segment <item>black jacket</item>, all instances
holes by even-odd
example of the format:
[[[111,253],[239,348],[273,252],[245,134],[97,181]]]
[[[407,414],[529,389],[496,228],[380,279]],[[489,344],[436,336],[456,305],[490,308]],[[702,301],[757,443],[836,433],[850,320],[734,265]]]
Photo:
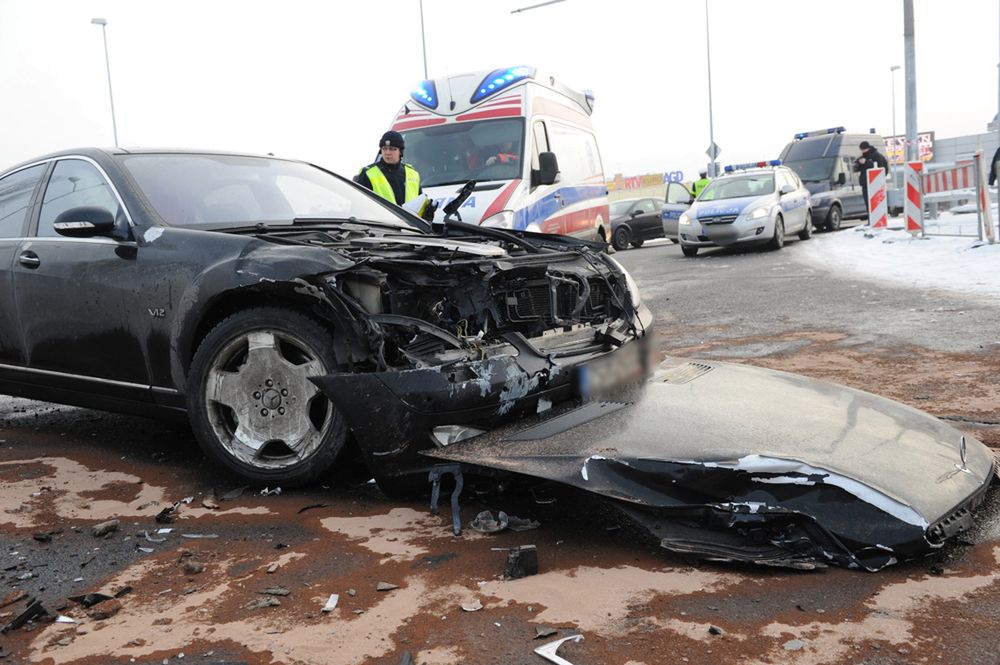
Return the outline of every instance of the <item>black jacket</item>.
[[[995,184],[997,176],[996,169],[996,164],[1000,159],[1000,148],[998,148],[996,152],[995,152],[991,161],[990,167],[989,178],[988,182],[991,186]]]
[[[862,156],[855,160],[854,170],[860,174],[859,177],[862,181],[865,181],[864,175],[869,168],[878,167],[885,169],[889,168],[886,157],[879,152],[876,148],[872,147],[867,151],[862,154]]]
[[[361,172],[353,179],[359,184],[371,190],[373,188],[366,172],[372,166],[377,166],[385,176],[391,186],[395,196],[395,203],[401,206],[405,201],[405,171],[402,160],[398,164],[390,165],[380,159],[376,162],[368,165],[361,169]]]

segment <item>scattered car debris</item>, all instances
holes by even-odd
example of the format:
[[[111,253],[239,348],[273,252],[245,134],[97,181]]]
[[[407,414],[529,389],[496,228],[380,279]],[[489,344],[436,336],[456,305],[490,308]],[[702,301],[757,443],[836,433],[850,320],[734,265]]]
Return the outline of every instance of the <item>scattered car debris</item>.
[[[173,523],[180,506],[180,502],[176,502],[170,506],[163,508],[155,517],[155,521],[160,524],[168,524]]]
[[[453,475],[455,486],[451,495],[451,505],[453,528],[453,533],[457,536],[461,534],[461,521],[459,500],[464,484],[464,480],[460,464],[439,464],[433,466],[429,472],[428,478],[432,485],[430,510],[435,516],[438,512],[438,503],[442,477],[446,475]]]
[[[724,630],[714,625],[710,625],[708,629],[709,634],[714,635],[722,635]]]
[[[280,600],[273,596],[266,596],[246,604],[243,607],[250,610],[276,606],[280,606],[281,604]]]
[[[122,608],[122,603],[116,599],[109,599],[98,603],[87,609],[88,616],[96,620],[105,620],[117,614]]]
[[[181,536],[188,539],[216,539],[219,537],[218,534],[214,534],[210,533],[206,534],[198,533],[182,533]]]
[[[506,566],[504,576],[508,579],[517,579],[536,574],[538,573],[538,563],[537,550],[534,544],[515,547],[508,550]]]
[[[468,612],[474,612],[483,609],[483,603],[477,598],[471,601],[461,604],[461,610]]]
[[[120,521],[116,519],[113,519],[94,525],[91,529],[92,536],[97,537],[104,537],[118,530],[120,525]]]
[[[271,587],[258,591],[257,593],[266,595],[279,596],[286,596],[290,595],[290,590],[286,588],[278,586],[280,587]]]
[[[331,504],[319,503],[312,504],[302,507],[296,513],[301,514],[309,510],[320,508],[327,507]]]
[[[201,504],[204,508],[208,509],[213,510],[219,509],[220,505],[214,496],[207,496],[202,499]]]
[[[64,615],[58,615],[54,621],[56,623],[71,624],[75,624],[78,622],[71,617]]]
[[[321,612],[327,613],[331,612],[337,607],[339,600],[339,594],[331,594],[322,608]]]
[[[136,550],[143,553],[148,554],[152,553],[156,551],[154,548],[152,548],[141,546],[137,544],[136,546]]]
[[[479,513],[474,520],[470,522],[469,527],[478,532],[488,534],[501,532],[507,529],[518,532],[535,529],[541,526],[539,522],[510,515],[503,511],[499,511],[495,519],[491,511],[487,510]]]
[[[413,655],[408,651],[404,653],[399,662],[398,665],[414,665]]]
[[[51,534],[47,533],[34,533],[32,537],[36,541],[40,542],[45,543],[51,542],[52,538]]]
[[[557,633],[558,631],[557,629],[549,627],[536,627],[535,631],[536,633],[534,639],[540,639],[551,636]]]
[[[242,496],[242,495],[250,486],[245,485],[233,489],[225,493],[221,496],[221,500],[228,501],[236,499]]]
[[[783,644],[783,648],[788,651],[795,651],[803,649],[807,644],[806,642],[800,639],[792,639]]]
[[[347,589],[346,593],[347,595],[352,597],[356,596],[356,590],[352,588],[348,589]]]
[[[272,562],[274,563],[269,564],[266,570],[266,574],[272,574],[276,572],[280,568],[280,564],[276,562]]]
[[[0,627],[0,634],[2,634],[18,628],[24,625],[36,617],[48,616],[48,613],[39,601],[30,598],[26,608],[12,620],[2,627]]]
[[[143,530],[138,534],[143,537],[146,541],[154,543],[161,543],[165,542],[166,538],[155,538],[149,535],[147,531]]]
[[[387,591],[394,590],[400,587],[397,585],[381,581],[377,583],[376,590],[379,591]]]
[[[280,487],[270,488],[266,487],[260,491],[260,496],[276,496],[282,494],[282,488]]]
[[[84,595],[80,595],[68,597],[68,600],[81,605],[86,608],[90,607],[104,601],[109,600],[118,596],[112,596],[102,593],[96,592],[92,592]]]
[[[556,654],[562,644],[568,641],[579,642],[583,640],[583,634],[575,634],[554,641],[538,647],[534,649],[535,653],[549,661],[558,665],[574,665]]]

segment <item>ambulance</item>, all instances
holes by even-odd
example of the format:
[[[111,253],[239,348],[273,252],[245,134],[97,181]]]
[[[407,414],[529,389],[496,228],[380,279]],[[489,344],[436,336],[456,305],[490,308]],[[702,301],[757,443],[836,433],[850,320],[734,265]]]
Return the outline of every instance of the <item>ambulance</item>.
[[[606,241],[610,238],[607,189],[598,145],[592,125],[593,95],[572,90],[550,77],[542,76],[531,66],[516,67],[449,76],[420,82],[395,117],[390,127],[405,136],[404,160],[419,170],[423,191],[442,208],[470,180],[477,181],[471,195],[458,210],[461,222],[499,228],[571,235],[582,239]]]

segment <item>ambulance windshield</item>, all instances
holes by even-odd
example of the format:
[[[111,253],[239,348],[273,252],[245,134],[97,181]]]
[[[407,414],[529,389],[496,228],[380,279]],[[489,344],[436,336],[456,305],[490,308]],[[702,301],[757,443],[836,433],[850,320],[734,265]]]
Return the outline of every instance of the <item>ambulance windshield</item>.
[[[405,161],[413,165],[420,174],[422,188],[460,183],[473,179],[480,181],[510,180],[522,177],[524,118],[504,119],[449,123],[442,125],[405,131]]]

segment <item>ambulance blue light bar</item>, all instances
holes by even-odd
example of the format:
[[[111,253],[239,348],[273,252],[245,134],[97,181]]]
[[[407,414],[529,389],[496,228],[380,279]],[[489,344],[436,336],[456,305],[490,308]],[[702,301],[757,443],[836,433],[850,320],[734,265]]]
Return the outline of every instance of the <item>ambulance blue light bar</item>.
[[[417,85],[411,93],[411,99],[424,106],[431,109],[435,109],[438,105],[438,98],[436,92],[436,87],[433,80],[426,80],[417,84]]]
[[[846,131],[844,127],[835,127],[822,130],[818,130],[807,132],[794,134],[794,140],[800,140],[807,137],[829,134],[838,134],[843,133]]]
[[[763,161],[730,165],[726,165],[723,170],[727,173],[731,173],[737,170],[742,170],[754,168],[762,168],[768,166],[780,166],[782,163],[780,159],[774,159],[776,160]]]
[[[536,72],[535,68],[527,66],[517,66],[512,68],[494,70],[483,79],[470,99],[470,103],[476,103],[526,78],[534,78]]]

